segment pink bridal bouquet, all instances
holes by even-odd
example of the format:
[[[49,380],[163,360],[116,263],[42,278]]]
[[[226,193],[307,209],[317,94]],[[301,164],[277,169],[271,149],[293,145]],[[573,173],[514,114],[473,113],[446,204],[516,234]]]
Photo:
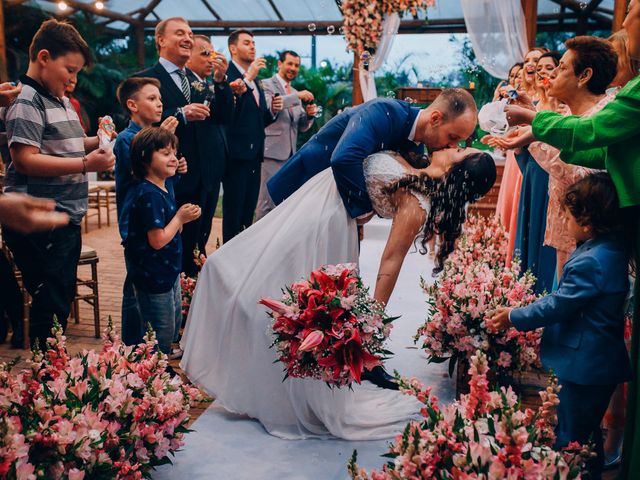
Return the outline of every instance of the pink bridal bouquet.
[[[381,364],[383,359],[389,352],[382,347],[390,332],[392,318],[386,315],[383,307],[369,296],[368,288],[364,286],[354,264],[325,265],[311,273],[309,279],[294,284],[285,288],[283,297],[279,300],[265,298],[259,302],[271,310],[273,337],[278,360],[284,364],[285,377],[321,379],[331,386],[348,386],[354,381],[360,383],[362,372]]]
[[[421,411],[423,419],[409,423],[402,434],[398,435],[385,456],[390,459],[381,471],[373,471],[370,475],[356,464],[355,452],[348,469],[353,480],[430,479],[484,479],[491,480],[514,479],[580,479],[585,472],[585,462],[592,455],[589,448],[574,443],[561,451],[555,451],[551,447],[555,440],[553,429],[558,389],[557,379],[553,379],[546,391],[540,392],[544,405],[536,410],[519,410],[517,397],[510,387],[490,392],[487,379],[488,365],[486,356],[479,351],[471,358],[470,377],[470,393],[452,404],[440,407],[436,398],[415,379],[401,379],[401,391],[415,397],[425,405]]]
[[[72,357],[68,353],[61,327],[56,323],[45,353],[35,350],[29,368],[16,375],[10,372],[12,365],[2,364],[0,371],[0,478],[19,479],[59,479],[108,478],[139,479],[147,476],[155,466],[170,462],[169,456],[181,447],[189,418],[190,403],[203,397],[198,389],[183,384],[179,377],[168,376],[166,356],[157,351],[154,333],[147,334],[144,343],[134,347],[124,345],[115,334],[110,323],[105,335],[102,351],[86,350]]]

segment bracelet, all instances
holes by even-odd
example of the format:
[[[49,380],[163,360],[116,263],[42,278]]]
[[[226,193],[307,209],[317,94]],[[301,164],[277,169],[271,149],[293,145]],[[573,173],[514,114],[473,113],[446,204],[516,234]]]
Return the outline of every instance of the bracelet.
[[[87,161],[86,156],[83,156],[82,159],[83,166],[82,173],[84,175],[88,174],[87,173]]]

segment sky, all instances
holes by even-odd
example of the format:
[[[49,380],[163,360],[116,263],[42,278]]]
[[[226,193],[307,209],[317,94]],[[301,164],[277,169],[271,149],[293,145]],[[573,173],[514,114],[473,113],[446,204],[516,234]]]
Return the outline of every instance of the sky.
[[[458,47],[449,41],[451,34],[423,34],[415,35],[404,34],[397,35],[386,62],[382,69],[394,71],[406,67],[416,66],[421,78],[444,75],[451,70],[456,70],[459,62]],[[296,51],[302,58],[302,65],[311,66],[311,37],[301,36],[255,36],[257,55],[262,56],[270,54],[275,55],[279,51],[287,49]],[[318,64],[325,59],[337,65],[353,62],[353,53],[346,53],[346,44],[344,38],[336,34],[330,35],[326,34],[316,35],[317,57]],[[229,55],[226,42],[228,38],[215,36],[211,38],[215,49]],[[461,39],[467,35],[455,35]],[[416,77],[411,80],[417,83]]]

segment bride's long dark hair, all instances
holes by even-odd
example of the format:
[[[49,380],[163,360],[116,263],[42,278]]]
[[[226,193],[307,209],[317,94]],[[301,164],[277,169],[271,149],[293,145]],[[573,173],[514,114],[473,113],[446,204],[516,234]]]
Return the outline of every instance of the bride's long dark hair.
[[[426,254],[428,250],[428,242],[435,236],[442,236],[442,242],[437,251],[433,273],[436,274],[442,271],[446,258],[454,249],[457,238],[461,235],[463,225],[466,219],[466,206],[484,196],[494,184],[496,179],[496,169],[494,160],[488,153],[472,153],[453,166],[445,176],[439,179],[434,179],[425,174],[421,175],[408,175],[388,187],[386,192],[393,193],[402,187],[426,195],[430,200],[430,207],[421,237],[421,246],[419,250],[421,254]]]

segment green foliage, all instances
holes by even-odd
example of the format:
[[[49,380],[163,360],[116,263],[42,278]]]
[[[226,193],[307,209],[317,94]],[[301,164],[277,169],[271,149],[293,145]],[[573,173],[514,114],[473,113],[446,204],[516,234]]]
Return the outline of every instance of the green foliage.
[[[20,75],[26,72],[28,65],[28,49],[33,36],[42,22],[48,18],[41,10],[34,8],[28,8],[23,6],[9,7],[4,3],[6,48],[7,50],[7,66],[10,78],[15,79]]]
[[[470,41],[467,37],[462,42],[452,37],[452,41],[460,43],[460,54],[461,60],[460,64],[461,72],[461,84],[465,86],[471,82],[475,82],[475,88],[474,95],[477,105],[483,105],[492,101],[494,92],[499,80],[492,76],[483,68],[478,63]]]

